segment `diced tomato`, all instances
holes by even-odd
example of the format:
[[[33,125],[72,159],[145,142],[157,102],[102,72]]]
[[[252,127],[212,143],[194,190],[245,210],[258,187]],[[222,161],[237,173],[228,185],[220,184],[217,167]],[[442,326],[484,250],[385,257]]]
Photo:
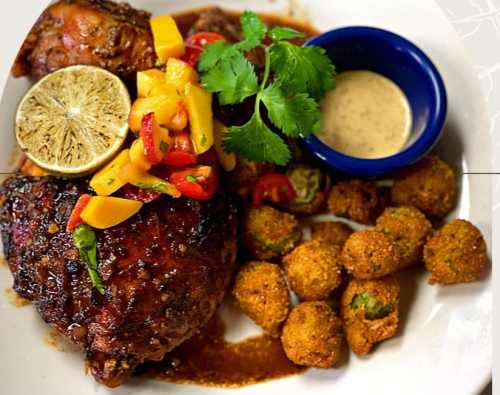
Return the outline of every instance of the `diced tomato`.
[[[200,56],[203,51],[203,47],[207,44],[222,40],[225,40],[225,37],[220,34],[213,32],[198,32],[187,39],[185,43],[185,53],[181,59],[188,63],[193,67],[196,68],[198,61]]]
[[[258,180],[254,187],[253,196],[253,205],[259,207],[265,199],[274,203],[281,203],[290,201],[296,197],[296,193],[289,179],[285,174],[274,173],[270,173],[261,176]]]
[[[172,184],[177,188],[182,195],[198,200],[208,200],[213,196],[217,189],[218,183],[218,173],[210,166],[197,166],[193,167],[189,167],[183,170],[177,171],[172,173],[169,179]]]
[[[148,203],[152,202],[161,196],[162,193],[151,190],[146,189],[142,189],[130,184],[126,184],[122,189],[122,194],[123,198],[140,201],[144,203]]]
[[[170,165],[178,166],[191,165],[197,163],[197,156],[194,152],[194,149],[190,137],[188,133],[183,132],[172,137],[171,145],[164,158],[163,159],[162,163]]]
[[[72,233],[83,221],[81,215],[82,212],[88,204],[92,196],[88,194],[82,194],[79,198],[74,207],[70,215],[66,228],[67,232]]]
[[[160,163],[168,150],[170,145],[170,138],[167,130],[159,126],[155,119],[154,113],[150,112],[143,117],[141,123],[140,136],[143,141],[144,145],[145,154],[148,160],[152,164],[156,164]]]

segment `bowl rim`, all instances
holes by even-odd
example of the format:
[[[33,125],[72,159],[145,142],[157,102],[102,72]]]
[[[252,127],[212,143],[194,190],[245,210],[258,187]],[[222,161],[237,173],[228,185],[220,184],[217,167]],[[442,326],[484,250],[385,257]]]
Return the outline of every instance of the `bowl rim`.
[[[369,159],[350,156],[335,150],[324,143],[315,135],[302,139],[302,144],[307,148],[309,152],[335,169],[349,173],[373,175],[383,174],[414,163],[432,149],[439,139],[445,124],[448,106],[446,89],[442,77],[437,68],[428,56],[422,50],[409,40],[391,31],[375,27],[356,25],[333,29],[315,36],[306,41],[304,45],[309,46],[313,45],[323,47],[335,39],[355,36],[362,37],[370,36],[388,43],[396,51],[403,51],[410,55],[429,79],[436,102],[429,115],[429,119],[421,135],[410,145],[404,149],[392,155],[386,157]]]

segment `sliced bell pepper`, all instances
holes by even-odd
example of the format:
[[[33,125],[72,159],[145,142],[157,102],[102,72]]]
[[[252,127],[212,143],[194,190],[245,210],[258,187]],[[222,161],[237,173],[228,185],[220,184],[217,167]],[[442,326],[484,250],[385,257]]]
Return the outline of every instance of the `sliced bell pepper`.
[[[168,130],[159,126],[155,118],[155,114],[151,112],[145,115],[142,120],[140,135],[144,145],[144,152],[147,159],[151,164],[156,164],[160,163],[170,147],[171,141]]]
[[[184,41],[174,19],[169,15],[163,15],[161,16],[154,17],[150,19],[151,30],[153,35],[154,47],[159,60],[163,65],[167,60],[169,58],[182,56],[185,52]]]
[[[83,221],[81,217],[81,213],[88,204],[92,196],[88,194],[82,194],[79,198],[74,207],[70,215],[69,219],[67,223],[66,230],[67,232],[72,233]]]
[[[191,137],[193,142],[195,153],[200,154],[209,150],[214,143],[213,128],[212,99],[212,94],[200,87],[191,83],[186,83],[185,96],[191,132]]]
[[[165,164],[177,166],[196,164],[197,162],[197,156],[194,152],[191,140],[187,133],[180,133],[172,137],[172,143],[167,153],[162,162]]]
[[[296,193],[289,179],[285,174],[273,173],[265,174],[260,177],[254,187],[253,196],[253,205],[259,207],[262,203],[264,199],[275,203],[282,203],[290,201],[296,197]]]
[[[119,173],[122,167],[130,162],[129,153],[129,149],[124,149],[107,165],[93,176],[90,182],[90,185],[98,195],[107,196],[115,192],[127,183],[119,177]]]
[[[138,212],[143,205],[143,203],[135,200],[125,199],[116,197],[104,196],[92,196],[88,203],[81,213],[82,220],[87,224],[98,229],[104,229],[112,227],[123,222]]]
[[[170,181],[179,191],[183,195],[190,198],[198,200],[208,200],[213,196],[217,189],[218,183],[218,176],[216,171],[210,166],[197,166],[195,167],[190,167],[180,171],[173,172],[170,177]]]

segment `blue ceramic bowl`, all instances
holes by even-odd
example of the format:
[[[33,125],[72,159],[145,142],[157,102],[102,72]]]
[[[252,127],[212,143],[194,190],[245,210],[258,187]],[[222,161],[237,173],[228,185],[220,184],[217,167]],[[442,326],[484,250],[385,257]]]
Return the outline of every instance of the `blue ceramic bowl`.
[[[437,69],[423,51],[404,38],[391,32],[376,28],[359,26],[335,29],[314,37],[305,44],[323,47],[337,68],[337,72],[363,69],[380,73],[395,82],[407,96],[413,115],[412,129],[406,146],[399,152],[391,156],[377,159],[363,159],[346,155],[332,149],[313,135],[302,141],[305,148],[313,155],[334,170],[358,176],[377,176],[389,173],[413,163],[423,156],[433,147],[440,137],[445,121],[447,109],[447,98],[444,83]]]

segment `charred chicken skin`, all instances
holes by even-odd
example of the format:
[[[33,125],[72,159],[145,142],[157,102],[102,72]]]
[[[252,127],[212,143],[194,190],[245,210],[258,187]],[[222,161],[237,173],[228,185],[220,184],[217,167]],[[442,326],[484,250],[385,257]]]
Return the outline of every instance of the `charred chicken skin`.
[[[14,278],[14,289],[22,296],[31,300],[43,319],[86,352],[87,368],[99,382],[111,387],[119,386],[134,370],[137,365],[147,360],[160,360],[166,353],[194,334],[214,313],[229,283],[236,253],[236,213],[233,205],[223,193],[218,193],[211,201],[202,202],[181,198],[177,199],[163,198],[145,206],[138,214],[118,226],[96,232],[100,275],[106,287],[105,295],[101,295],[93,289],[86,267],[65,228],[70,213],[79,195],[88,191],[86,181],[70,181],[49,177],[26,177],[18,175],[5,181],[0,190],[0,227],[5,255]]]
[[[82,64],[102,67],[127,80],[133,80],[137,71],[154,67],[156,58],[149,23],[150,14],[144,11],[136,10],[123,2],[119,4],[106,0],[61,0],[45,10],[28,35],[18,55],[12,71],[15,77],[29,75],[38,79],[51,72],[70,65]]]

